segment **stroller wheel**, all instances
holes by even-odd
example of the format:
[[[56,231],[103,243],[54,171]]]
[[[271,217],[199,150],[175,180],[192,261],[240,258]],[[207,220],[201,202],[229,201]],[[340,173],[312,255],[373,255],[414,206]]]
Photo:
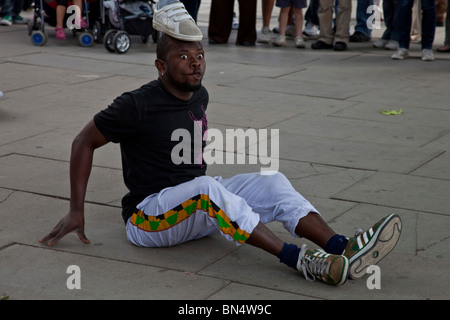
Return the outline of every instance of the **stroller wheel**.
[[[131,40],[130,37],[127,32],[123,31],[118,31],[114,37],[113,41],[113,45],[115,49],[116,52],[120,54],[126,53],[129,49],[131,44]]]
[[[46,43],[48,39],[46,33],[40,30],[36,30],[38,31],[32,31],[31,36],[31,40],[34,45],[39,46],[44,46]]]
[[[98,43],[102,43],[103,36],[102,33],[102,27],[100,22],[98,21],[96,21],[93,27],[92,32],[94,42]]]
[[[86,32],[82,32],[79,36],[78,39],[80,44],[85,47],[89,47],[93,45],[93,37],[90,33]]]
[[[111,29],[106,32],[104,38],[104,45],[106,49],[110,52],[115,52],[115,49],[113,45],[113,41],[114,37],[117,32],[117,30]]]

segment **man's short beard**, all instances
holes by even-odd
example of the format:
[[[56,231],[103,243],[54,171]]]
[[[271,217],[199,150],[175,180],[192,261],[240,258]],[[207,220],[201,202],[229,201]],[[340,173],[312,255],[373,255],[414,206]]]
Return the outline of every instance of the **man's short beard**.
[[[188,82],[184,82],[179,84],[180,89],[182,89],[184,91],[193,92],[199,90],[202,86],[201,81],[199,84],[193,85],[189,84]]]

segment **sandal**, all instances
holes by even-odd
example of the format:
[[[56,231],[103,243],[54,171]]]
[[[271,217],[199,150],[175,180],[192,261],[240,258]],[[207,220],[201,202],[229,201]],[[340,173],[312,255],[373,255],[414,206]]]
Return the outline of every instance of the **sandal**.
[[[450,44],[446,44],[448,45],[444,45],[438,48],[437,51],[440,52],[450,52]]]

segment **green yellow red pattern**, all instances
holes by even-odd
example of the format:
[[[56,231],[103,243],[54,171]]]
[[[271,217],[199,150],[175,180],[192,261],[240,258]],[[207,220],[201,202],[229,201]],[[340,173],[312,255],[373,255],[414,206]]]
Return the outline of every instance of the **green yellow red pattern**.
[[[245,230],[240,229],[236,222],[230,220],[220,208],[210,199],[208,195],[201,194],[184,202],[180,205],[170,210],[163,214],[156,216],[152,216],[146,215],[143,211],[139,210],[132,215],[130,221],[131,223],[140,229],[149,232],[157,232],[169,229],[186,219],[199,210],[206,212],[211,217],[217,219],[219,228],[223,233],[231,236],[233,240],[243,244],[248,239],[249,235]]]

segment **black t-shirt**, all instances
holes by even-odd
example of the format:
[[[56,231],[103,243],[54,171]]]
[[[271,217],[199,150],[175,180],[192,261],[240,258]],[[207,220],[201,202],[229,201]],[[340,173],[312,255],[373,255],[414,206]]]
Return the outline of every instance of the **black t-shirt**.
[[[206,170],[206,165],[201,156],[205,143],[202,138],[207,127],[206,110],[209,98],[207,90],[203,87],[193,93],[191,99],[187,101],[179,99],[171,94],[164,88],[159,80],[155,80],[138,89],[121,95],[107,108],[94,116],[95,125],[108,140],[115,143],[120,143],[124,182],[130,192],[122,200],[123,209],[122,213],[125,223],[132,214],[137,204],[150,194],[156,193],[167,187],[174,186],[205,174]],[[190,139],[191,147],[186,149],[186,144]],[[182,134],[175,134],[172,139],[173,132]]]

